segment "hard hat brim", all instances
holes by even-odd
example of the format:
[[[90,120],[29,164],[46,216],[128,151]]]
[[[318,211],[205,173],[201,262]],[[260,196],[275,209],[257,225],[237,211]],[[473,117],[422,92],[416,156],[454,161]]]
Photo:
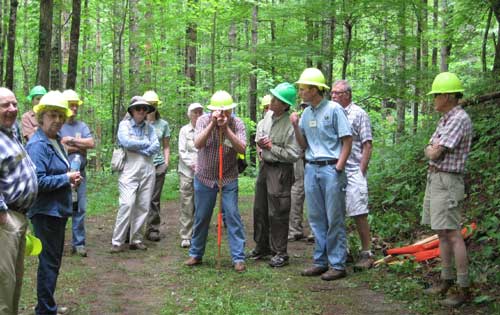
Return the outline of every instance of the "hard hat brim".
[[[270,93],[275,97],[279,99],[281,101],[285,103],[290,106],[293,106],[294,104],[290,102],[290,101],[283,97],[273,88],[274,89],[270,89]]]
[[[211,105],[207,105],[207,107],[208,109],[213,111],[218,110],[227,110],[235,108],[237,105],[237,103],[233,103],[229,105],[219,106]]]
[[[456,89],[454,90],[443,91],[437,90],[431,90],[431,91],[427,93],[427,95],[440,94],[447,94],[458,93],[462,93],[466,90],[464,89]]]
[[[322,87],[328,90],[330,89],[326,84],[314,82],[312,81],[299,80],[294,83],[297,85],[302,84],[306,85],[310,85],[315,86]]]
[[[44,111],[50,110],[54,110],[63,111],[65,114],[67,119],[68,118],[74,115],[71,109],[62,106],[56,105],[40,104],[33,106],[33,111],[37,114]]]

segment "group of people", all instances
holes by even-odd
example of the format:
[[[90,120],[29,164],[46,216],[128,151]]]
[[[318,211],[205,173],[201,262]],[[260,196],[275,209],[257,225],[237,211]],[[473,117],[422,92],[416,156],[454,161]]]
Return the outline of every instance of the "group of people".
[[[232,111],[237,105],[225,90],[214,93],[204,114],[202,104],[194,103],[187,108],[188,123],[179,132],[180,221],[181,248],[189,248],[189,258],[184,265],[195,266],[203,262],[210,222],[219,192],[233,267],[236,272],[246,271],[245,259],[269,259],[270,267],[282,267],[290,263],[286,243],[304,232],[292,230],[298,221],[291,212],[294,195],[294,185],[303,185],[309,223],[314,237],[313,265],[300,272],[304,276],[318,276],[327,281],[346,277],[347,241],[344,216],[353,217],[362,246],[356,268],[370,268],[373,262],[368,214],[367,170],[372,150],[372,134],[368,114],[352,101],[352,88],[346,80],[336,81],[331,88],[331,101],[325,97],[329,89],[320,70],[308,67],[294,84],[280,83],[264,98],[270,108],[257,126],[256,141],[260,163],[255,188],[253,227],[255,248],[245,254],[245,231],[238,207],[238,155],[246,152],[245,124]],[[54,295],[63,252],[67,219],[72,216],[72,253],[85,257],[87,253],[85,241],[86,178],[85,173],[87,150],[95,146],[94,140],[87,125],[76,119],[82,101],[74,90],[47,92],[42,86],[32,88],[28,98],[34,108],[23,115],[21,129],[17,124],[18,102],[13,92],[0,86],[0,241],[2,252],[0,259],[0,314],[17,314],[24,267],[25,235],[30,218],[35,236],[42,242],[37,275],[37,297],[36,314],[64,314],[68,308],[57,306]],[[429,224],[439,235],[442,262],[441,283],[426,290],[427,294],[445,294],[457,282],[459,289],[441,302],[445,305],[458,306],[470,299],[467,253],[460,231],[462,203],[464,197],[463,174],[471,143],[472,125],[467,113],[457,104],[464,90],[456,75],[446,72],[435,77],[430,94],[434,95],[435,109],[443,115],[424,153],[429,162],[422,223]],[[154,91],[148,91],[142,96],[133,96],[127,108],[128,115],[119,123],[117,142],[126,152],[125,166],[119,175],[119,207],[113,232],[111,253],[119,253],[126,249],[147,250],[143,237],[151,241],[160,241],[160,198],[170,155],[170,127],[157,111],[161,102]],[[301,114],[289,111],[296,104],[297,94],[301,100]],[[304,169],[303,183],[297,183],[297,167]],[[456,278],[453,271],[453,258],[456,266]]]

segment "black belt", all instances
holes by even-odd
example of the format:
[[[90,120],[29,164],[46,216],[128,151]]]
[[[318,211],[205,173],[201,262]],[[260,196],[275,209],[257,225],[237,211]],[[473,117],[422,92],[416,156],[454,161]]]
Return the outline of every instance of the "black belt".
[[[292,163],[276,162],[270,162],[264,161],[265,164],[271,166],[279,167],[280,166],[293,166],[293,164]]]
[[[330,165],[335,165],[337,163],[338,159],[333,159],[329,160],[325,160],[317,161],[306,160],[306,164],[307,163],[315,165],[323,166]]]

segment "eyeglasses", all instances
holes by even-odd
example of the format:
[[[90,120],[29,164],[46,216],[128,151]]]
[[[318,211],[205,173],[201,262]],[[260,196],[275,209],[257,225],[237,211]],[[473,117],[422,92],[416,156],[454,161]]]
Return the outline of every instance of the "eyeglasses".
[[[148,111],[148,107],[146,106],[136,106],[135,105],[134,110],[139,111]]]
[[[348,93],[348,91],[333,91],[332,90],[331,95],[342,95]]]

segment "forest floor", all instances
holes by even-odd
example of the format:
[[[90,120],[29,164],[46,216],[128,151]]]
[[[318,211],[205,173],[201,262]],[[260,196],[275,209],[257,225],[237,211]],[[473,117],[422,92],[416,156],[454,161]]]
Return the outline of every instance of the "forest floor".
[[[363,279],[363,273],[353,273],[350,265],[348,278],[330,282],[323,281],[318,278],[300,277],[300,271],[310,264],[313,244],[303,240],[289,243],[290,265],[283,268],[273,269],[267,266],[267,262],[247,261],[247,272],[238,274],[232,270],[227,247],[224,247],[221,265],[218,269],[215,259],[215,220],[212,221],[208,245],[203,265],[191,269],[182,264],[188,258],[187,249],[181,249],[178,233],[178,202],[169,201],[162,204],[163,223],[161,228],[162,240],[156,243],[147,242],[148,251],[128,251],[118,254],[109,254],[111,236],[116,212],[88,216],[86,225],[89,256],[85,258],[70,255],[70,221],[68,225],[65,251],[56,294],[57,302],[71,309],[71,314],[127,314],[131,315],[154,314],[333,314],[338,315],[387,314],[416,314],[405,302],[395,301],[379,292],[371,290]],[[31,257],[27,259],[21,307],[21,314],[33,314],[32,308],[36,303],[36,258]],[[242,214],[247,234],[247,252],[254,246],[252,232],[251,197],[241,197],[240,202],[246,209]],[[456,312],[443,309],[432,314],[472,314],[466,309]]]

